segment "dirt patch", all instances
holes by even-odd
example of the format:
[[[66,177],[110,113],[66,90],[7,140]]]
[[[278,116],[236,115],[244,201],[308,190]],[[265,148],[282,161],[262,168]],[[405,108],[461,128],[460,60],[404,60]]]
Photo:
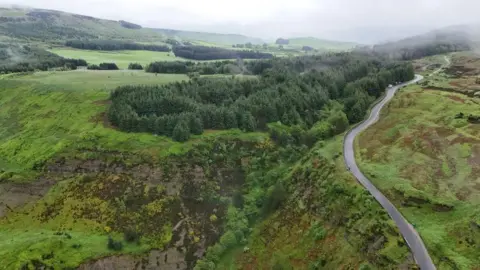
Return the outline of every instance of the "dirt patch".
[[[479,144],[472,146],[472,154],[470,158],[468,158],[468,163],[471,167],[472,168],[471,175],[472,179],[477,179],[475,178],[480,177],[480,144]],[[478,190],[480,190],[480,183],[477,183],[474,187]]]
[[[102,100],[94,101],[93,104],[98,105],[109,105],[113,102],[112,101],[108,99],[106,100]]]
[[[450,142],[450,145],[459,144],[479,144],[480,142],[480,141],[474,138],[470,137],[468,137],[460,133],[459,133],[457,137]]]
[[[447,97],[452,100],[462,103],[465,103],[465,100],[457,96],[452,95],[448,95]]]
[[[32,182],[19,184],[17,183],[0,183],[0,218],[4,216],[10,212],[15,211],[15,209],[23,206],[30,202],[33,202],[42,198],[55,183],[55,181],[45,178],[41,178]]]

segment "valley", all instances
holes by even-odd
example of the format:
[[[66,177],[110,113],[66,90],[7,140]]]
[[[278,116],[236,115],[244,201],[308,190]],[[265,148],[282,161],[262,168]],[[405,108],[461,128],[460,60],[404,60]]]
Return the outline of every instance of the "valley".
[[[54,10],[15,7],[0,9],[0,269],[309,269],[479,269],[480,222],[479,201],[480,109],[479,85],[480,59],[471,49],[471,41],[456,34],[426,35],[373,46],[309,37],[264,39],[237,34],[225,34],[144,27],[124,20],[108,20]]]

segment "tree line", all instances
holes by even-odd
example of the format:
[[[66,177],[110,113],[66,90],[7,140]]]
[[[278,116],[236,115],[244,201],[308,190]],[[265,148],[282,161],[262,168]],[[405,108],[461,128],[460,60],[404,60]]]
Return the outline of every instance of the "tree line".
[[[146,72],[153,73],[185,74],[192,73],[197,73],[202,75],[225,74],[239,74],[243,72],[239,61],[225,60],[224,61],[204,62],[180,61],[160,61],[151,63],[146,66]]]
[[[231,50],[217,47],[197,46],[191,45],[193,46],[174,46],[173,51],[177,57],[181,57],[194,60],[206,60],[229,59],[235,59],[239,58],[244,59],[266,59],[274,57],[272,54],[266,53],[250,50]]]
[[[334,100],[340,103],[347,122],[352,123],[360,121],[373,101],[382,94],[387,85],[391,83],[409,80],[414,77],[413,68],[410,64],[386,62],[378,58],[359,54],[342,53],[328,55],[314,60],[306,58],[283,59],[272,64],[270,68],[265,68],[257,79],[238,79],[234,78],[216,79],[198,79],[157,86],[121,86],[111,93],[112,104],[108,112],[108,117],[112,124],[125,131],[132,132],[147,132],[171,137],[178,141],[187,141],[191,134],[201,134],[204,129],[225,129],[238,128],[245,131],[265,130],[268,123],[280,122],[288,126],[300,126],[306,129],[314,128],[316,123],[330,117],[321,111]],[[323,68],[319,70],[306,68],[315,64]],[[321,133],[324,126],[315,128]]]
[[[37,70],[45,71],[54,68],[77,69],[78,66],[87,66],[87,62],[82,59],[71,59],[65,58],[40,48],[21,45],[0,43],[0,73],[4,74],[8,73],[25,72],[31,72]]]
[[[122,27],[130,29],[140,29],[143,27],[140,25],[136,24],[122,20],[119,21],[119,22]]]
[[[127,41],[115,40],[109,40],[93,39],[91,40],[72,40],[66,41],[65,46],[79,49],[96,50],[112,51],[117,50],[143,50],[152,51],[167,52],[171,51],[170,47],[165,45],[145,44],[136,43]]]

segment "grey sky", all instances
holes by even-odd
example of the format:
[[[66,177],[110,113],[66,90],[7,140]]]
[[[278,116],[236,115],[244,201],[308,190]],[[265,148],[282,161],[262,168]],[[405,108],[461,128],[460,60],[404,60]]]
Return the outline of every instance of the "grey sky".
[[[117,20],[124,19],[150,27],[237,33],[266,38],[274,38],[280,36],[311,36],[365,42],[373,42],[400,37],[454,24],[476,23],[480,4],[479,0],[316,0],[244,0],[240,1],[222,0],[91,0],[74,1],[53,0],[0,0],[0,3],[27,5],[32,7],[54,9]]]

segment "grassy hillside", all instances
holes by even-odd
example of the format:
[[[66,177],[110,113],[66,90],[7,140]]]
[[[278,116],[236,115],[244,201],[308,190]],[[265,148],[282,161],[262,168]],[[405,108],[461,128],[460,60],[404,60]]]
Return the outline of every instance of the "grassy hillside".
[[[312,37],[301,37],[297,38],[289,38],[289,46],[294,46],[298,47],[309,46],[316,49],[323,51],[335,51],[350,50],[354,48],[357,44],[348,42],[344,42],[328,40],[320,39]]]
[[[480,241],[480,203],[479,188],[480,166],[480,125],[468,122],[467,115],[480,115],[480,99],[461,94],[453,93],[453,89],[433,87],[427,81],[423,87],[417,85],[402,89],[384,112],[379,122],[361,134],[357,142],[359,165],[366,174],[388,197],[392,199],[409,221],[414,224],[425,242],[439,269],[478,269],[480,255],[478,245]],[[427,78],[431,82],[451,81],[445,73]],[[462,112],[465,116],[459,117]]]
[[[1,154],[0,214],[8,217],[0,219],[0,259],[7,269],[48,265],[58,268],[76,267],[89,260],[114,254],[121,255],[83,265],[88,269],[109,259],[116,268],[125,267],[129,269],[135,265],[167,267],[169,262],[193,268],[192,256],[219,240],[223,227],[251,210],[262,211],[254,205],[268,195],[266,187],[274,179],[284,179],[292,195],[287,206],[254,229],[252,238],[247,239],[251,252],[243,254],[235,249],[222,255],[222,263],[235,262],[248,268],[250,264],[267,267],[279,264],[304,269],[312,265],[325,265],[335,268],[345,265],[354,267],[364,263],[379,268],[407,263],[407,249],[386,215],[345,171],[340,158],[341,137],[325,146],[321,144],[308,153],[300,148],[279,148],[263,133],[243,133],[235,130],[208,132],[185,143],[176,143],[164,137],[145,134],[131,134],[118,131],[105,124],[103,116],[107,106],[108,92],[91,83],[68,87],[52,74],[41,73],[27,76],[10,76],[2,79],[0,101],[0,148]],[[245,188],[244,211],[229,204],[241,185]],[[271,248],[279,252],[276,256],[262,245],[265,229],[274,236]],[[355,198],[356,207],[346,208],[338,196],[340,191],[347,198]],[[122,252],[107,248],[108,237],[122,243]],[[319,185],[312,193],[300,191],[318,181]],[[66,77],[65,82],[73,80],[69,76],[83,71],[58,74]],[[124,240],[125,232],[134,231],[133,240]],[[311,184],[303,185],[307,170],[311,170],[309,180]],[[103,78],[108,90],[116,85]],[[303,155],[308,162],[295,163]],[[296,239],[288,245],[281,244],[287,239]],[[287,213],[292,216],[291,221],[281,217]],[[178,254],[164,261],[165,254]],[[284,238],[288,230],[295,233]],[[149,251],[153,248],[166,251]]]
[[[69,13],[59,11],[38,9],[5,9],[0,9],[0,35],[26,40],[53,42],[60,42],[67,39],[85,38],[118,39],[122,39],[149,42],[159,41],[163,40],[163,36],[159,33],[148,29],[134,29],[128,28],[119,21],[107,20]]]
[[[262,44],[264,41],[259,38],[255,38],[237,34],[224,34],[204,32],[184,31],[180,30],[164,29],[153,29],[154,31],[170,38],[177,39],[181,41],[201,41],[206,42],[211,44],[222,45],[226,45],[230,47],[233,44],[244,44],[249,42],[253,44]]]
[[[345,169],[342,154],[343,136],[338,137],[318,144],[306,154],[284,174],[279,176],[284,182],[290,195],[285,206],[256,226],[244,249],[233,250],[222,259],[217,269],[396,269],[403,267],[407,269],[414,266],[404,241],[386,213],[355,180]]]

